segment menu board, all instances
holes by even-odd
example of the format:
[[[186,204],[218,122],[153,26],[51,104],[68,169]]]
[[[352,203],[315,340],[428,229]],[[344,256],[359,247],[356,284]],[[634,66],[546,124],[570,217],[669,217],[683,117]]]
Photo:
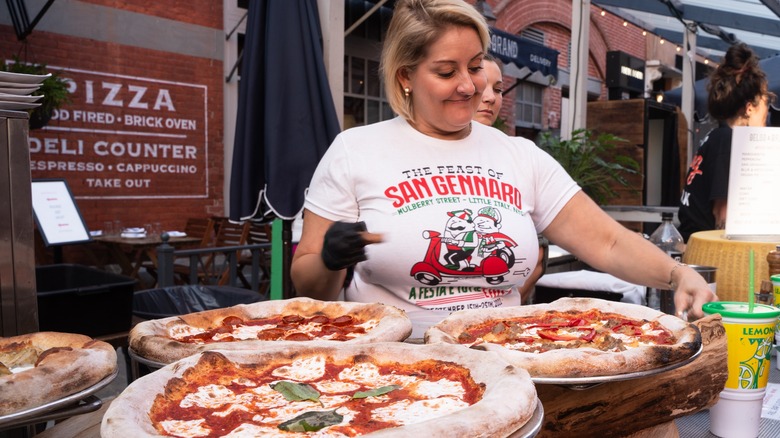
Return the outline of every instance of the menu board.
[[[731,154],[726,226],[725,234],[728,239],[745,240],[775,241],[780,240],[780,205],[777,195],[780,184],[780,127],[734,127],[733,132]]]
[[[32,180],[32,203],[37,225],[47,246],[69,244],[89,241],[90,237],[85,223],[75,203],[67,183],[64,179]]]

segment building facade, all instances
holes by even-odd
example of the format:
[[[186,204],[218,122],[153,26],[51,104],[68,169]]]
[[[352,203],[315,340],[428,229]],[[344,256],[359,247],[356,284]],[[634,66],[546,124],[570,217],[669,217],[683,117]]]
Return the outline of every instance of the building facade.
[[[46,128],[30,131],[32,178],[66,178],[89,228],[99,230],[105,221],[121,218],[126,227],[158,222],[166,229],[180,229],[188,216],[226,215],[240,68],[236,68],[245,24],[246,1],[178,0],[165,1],[57,0],[23,42],[17,39],[8,9],[0,8],[0,48],[7,63],[17,56],[21,61],[45,64],[69,81],[71,101],[56,112]],[[496,18],[491,27],[557,51],[558,76],[552,80],[519,73],[514,65],[505,65],[506,94],[500,115],[506,132],[534,139],[541,130],[559,132],[566,116],[569,96],[572,0],[487,0]],[[393,11],[386,5],[355,25],[377,2],[372,0],[319,0],[325,51],[335,103],[344,128],[392,118],[377,72],[383,35]],[[676,48],[624,19],[593,6],[590,11],[588,100],[607,100],[607,53],[617,50],[656,66],[653,75],[662,81],[647,84],[647,91],[670,88],[680,73],[675,66]],[[45,2],[27,1],[31,17]],[[295,66],[295,54],[288,60],[279,60],[279,68]]]

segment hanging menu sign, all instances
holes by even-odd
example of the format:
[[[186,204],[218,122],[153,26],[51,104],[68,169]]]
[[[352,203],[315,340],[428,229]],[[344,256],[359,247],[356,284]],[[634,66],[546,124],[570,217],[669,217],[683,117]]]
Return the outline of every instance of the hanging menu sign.
[[[725,232],[727,238],[738,240],[780,241],[780,204],[777,197],[780,179],[780,128],[770,127],[735,127],[733,131],[730,166],[727,213]]]
[[[42,129],[29,131],[32,177],[37,178],[66,178],[78,199],[102,199],[207,198],[209,185],[207,104],[209,91],[205,85],[68,68],[61,68],[60,73],[70,84],[70,102],[55,111],[49,124]]]

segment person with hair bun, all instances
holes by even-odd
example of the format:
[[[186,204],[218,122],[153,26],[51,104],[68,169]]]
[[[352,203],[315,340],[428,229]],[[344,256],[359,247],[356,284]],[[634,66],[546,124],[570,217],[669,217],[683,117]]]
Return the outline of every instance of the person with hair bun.
[[[399,117],[365,126],[348,129],[338,135],[318,164],[306,196],[302,234],[292,262],[291,275],[297,294],[321,300],[345,299],[349,301],[386,304],[405,310],[414,325],[413,337],[421,338],[425,330],[455,311],[521,305],[520,290],[537,264],[540,233],[598,270],[606,271],[627,281],[661,289],[674,288],[677,310],[699,318],[703,303],[717,299],[701,275],[689,267],[679,264],[651,243],[613,220],[579,187],[558,162],[526,138],[512,137],[497,129],[473,121],[488,83],[483,64],[491,39],[485,18],[464,0],[396,0],[382,51],[380,70],[389,104]],[[355,274],[344,284],[350,269]]]
[[[711,75],[708,87],[708,113],[719,122],[719,126],[710,132],[703,140],[688,170],[684,189],[681,196],[678,216],[680,221],[679,230],[686,242],[694,232],[725,228],[726,219],[732,132],[734,126],[766,126],[769,105],[774,99],[774,94],[768,91],[766,74],[759,67],[759,59],[749,47],[741,43],[732,46],[728,49],[721,63]]]

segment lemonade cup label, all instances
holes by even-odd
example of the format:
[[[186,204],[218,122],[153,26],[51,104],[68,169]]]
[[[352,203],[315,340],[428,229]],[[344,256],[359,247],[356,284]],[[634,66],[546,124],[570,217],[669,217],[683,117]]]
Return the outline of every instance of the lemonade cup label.
[[[728,377],[725,387],[729,389],[741,390],[758,389],[766,388],[770,371],[770,355],[774,340],[775,322],[768,322],[763,324],[724,322],[728,345]]]
[[[720,314],[727,338],[727,354],[728,376],[725,388],[740,391],[761,390],[766,388],[770,371],[770,355],[774,340],[775,330],[780,314],[780,309],[770,305],[740,302],[711,302],[703,305],[702,310],[707,315]]]

